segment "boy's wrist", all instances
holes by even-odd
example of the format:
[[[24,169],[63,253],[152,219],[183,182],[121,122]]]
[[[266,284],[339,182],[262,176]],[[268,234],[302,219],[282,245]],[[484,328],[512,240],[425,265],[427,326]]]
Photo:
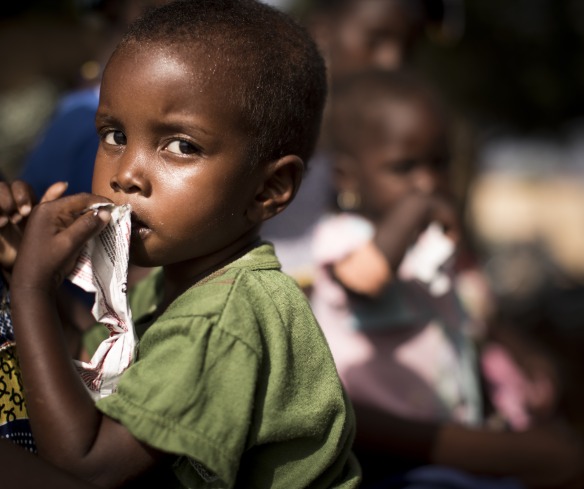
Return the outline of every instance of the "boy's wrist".
[[[24,276],[16,270],[11,276],[10,288],[14,296],[20,293],[28,294],[32,294],[41,293],[39,294],[54,296],[63,280],[57,273],[51,277],[36,277]]]

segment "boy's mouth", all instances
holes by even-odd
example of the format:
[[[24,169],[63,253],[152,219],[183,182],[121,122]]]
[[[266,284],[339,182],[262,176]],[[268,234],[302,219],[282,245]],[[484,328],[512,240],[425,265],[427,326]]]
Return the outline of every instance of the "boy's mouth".
[[[132,212],[131,217],[132,226],[131,227],[131,233],[132,237],[137,237],[142,239],[146,237],[149,232],[151,231],[149,227],[142,221],[137,217],[135,213]]]

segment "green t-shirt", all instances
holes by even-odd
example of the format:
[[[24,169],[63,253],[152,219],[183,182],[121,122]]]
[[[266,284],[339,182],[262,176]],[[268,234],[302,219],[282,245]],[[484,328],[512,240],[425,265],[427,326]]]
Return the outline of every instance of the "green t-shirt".
[[[122,376],[116,392],[98,402],[98,408],[121,423],[138,439],[165,452],[178,454],[174,470],[184,487],[299,488],[357,487],[360,481],[360,470],[351,452],[355,426],[352,408],[341,386],[330,351],[305,297],[294,281],[282,273],[271,244],[263,244],[201,281],[182,294],[154,323],[149,323],[148,313],[153,311],[160,296],[160,273],[155,273],[136,288],[130,300],[140,342],[137,360]]]

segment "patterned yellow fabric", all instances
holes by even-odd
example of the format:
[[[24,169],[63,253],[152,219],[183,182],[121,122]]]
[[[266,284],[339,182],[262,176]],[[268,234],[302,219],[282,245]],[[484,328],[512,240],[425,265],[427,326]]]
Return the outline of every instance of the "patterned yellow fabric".
[[[37,452],[29,423],[24,396],[20,370],[16,354],[10,307],[10,297],[5,283],[0,279],[0,437],[8,439],[32,452]]]

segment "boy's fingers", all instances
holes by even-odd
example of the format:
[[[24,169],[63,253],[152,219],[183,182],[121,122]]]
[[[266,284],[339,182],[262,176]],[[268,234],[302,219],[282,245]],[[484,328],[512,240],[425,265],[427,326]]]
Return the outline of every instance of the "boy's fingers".
[[[78,218],[64,231],[70,235],[72,242],[81,247],[83,244],[103,230],[111,219],[111,212],[107,207],[96,211],[90,211],[85,213]]]
[[[31,186],[27,183],[21,180],[16,180],[11,185],[12,194],[16,207],[11,219],[14,223],[18,222],[21,218],[29,215],[32,209],[34,201],[36,200],[34,192]]]
[[[16,204],[13,197],[12,192],[11,186],[6,182],[0,180],[0,228],[4,226],[9,223],[11,217],[16,211]]]
[[[68,182],[56,182],[49,187],[41,198],[40,203],[42,203],[50,201],[55,200],[60,197],[64,194],[68,187]]]

